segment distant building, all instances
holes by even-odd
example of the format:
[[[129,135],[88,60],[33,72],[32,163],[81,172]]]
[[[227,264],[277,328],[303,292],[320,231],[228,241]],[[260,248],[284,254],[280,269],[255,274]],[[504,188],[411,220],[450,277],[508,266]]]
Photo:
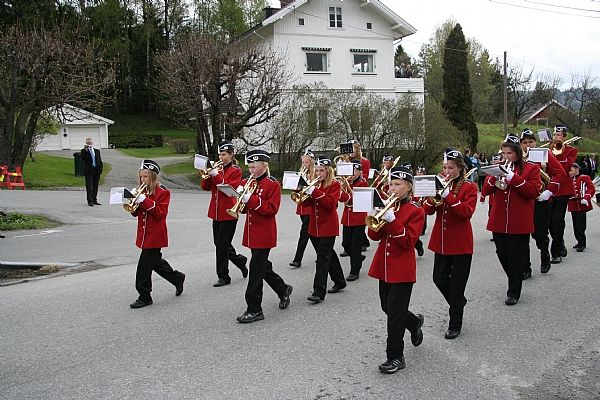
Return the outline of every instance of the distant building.
[[[94,146],[98,148],[109,148],[108,131],[108,126],[113,124],[114,121],[100,116],[79,108],[67,104],[63,106],[63,113],[58,113],[51,111],[59,121],[59,125],[58,134],[46,134],[36,148],[37,151],[50,150],[61,150],[65,149],[76,150],[82,149],[86,138],[92,138],[94,141]]]
[[[546,126],[553,126],[559,123],[564,123],[556,118],[563,110],[571,111],[567,107],[553,98],[551,101],[533,108],[518,122],[525,125]]]

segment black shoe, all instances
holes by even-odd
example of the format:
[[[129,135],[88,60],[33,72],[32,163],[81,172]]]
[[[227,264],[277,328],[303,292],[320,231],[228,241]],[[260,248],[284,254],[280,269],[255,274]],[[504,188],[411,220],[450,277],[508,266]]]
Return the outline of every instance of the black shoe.
[[[95,205],[102,205],[98,202],[96,201],[92,203]]]
[[[5,236],[0,234],[0,238],[5,238]]]
[[[244,266],[241,268],[240,269],[242,273],[243,278],[247,278],[249,271],[247,267],[245,266]]]
[[[445,339],[454,339],[459,336],[460,332],[460,330],[450,329],[448,329],[445,334]]]
[[[561,253],[562,258],[563,257],[567,257],[567,250],[565,247]]]
[[[543,273],[548,273],[551,267],[551,265],[549,264],[542,264],[540,268],[540,272]]]
[[[576,252],[583,252],[586,247],[584,246],[580,246],[576,248]]]
[[[494,239],[492,236],[489,240],[493,242],[494,240]]]
[[[553,264],[558,264],[562,262],[562,257],[560,256],[556,256],[558,257],[552,257],[550,263]]]
[[[417,314],[418,319],[419,317],[419,322],[415,331],[411,333],[411,340],[412,344],[416,347],[420,345],[423,341],[423,333],[421,328],[424,322],[424,316],[421,314]]]
[[[365,261],[365,257],[366,258],[368,257],[363,254],[359,255],[362,257],[361,261]]]
[[[511,306],[517,304],[518,300],[519,299],[514,298],[509,296],[509,297],[506,298],[505,303],[506,305]]]
[[[419,257],[422,257],[424,254],[424,250],[423,246],[419,246],[417,249],[417,253]]]
[[[378,365],[379,370],[384,373],[391,374],[396,372],[401,369],[404,369],[406,366],[405,362],[404,357],[402,357],[398,359],[388,360],[382,364]]]
[[[342,290],[347,286],[345,285],[340,287],[340,286],[335,285],[330,289],[329,288],[328,293],[336,293]]]
[[[297,268],[301,267],[301,262],[299,261],[293,261],[288,264],[291,266]]]
[[[144,301],[138,298],[135,302],[131,303],[130,306],[132,308],[140,308],[153,304],[153,302],[152,300],[146,301]]]
[[[524,272],[523,275],[523,280],[527,280],[528,279],[532,277],[530,276],[532,276],[530,271],[528,272]]]
[[[349,257],[349,254],[345,251],[341,253],[338,255],[341,257]]]
[[[317,303],[324,301],[324,298],[322,298],[319,296],[313,294],[313,295],[307,297],[307,300]]]
[[[226,281],[225,279],[219,278],[217,282],[212,286],[216,287],[220,287],[223,286],[231,284],[230,283],[230,281]]]
[[[354,281],[359,279],[359,275],[349,274],[347,278],[345,279],[348,281]]]
[[[367,246],[362,246],[361,251],[362,252],[366,252],[367,248]]]
[[[93,203],[88,203],[88,206],[93,207],[94,206]]]
[[[183,286],[185,279],[185,274],[181,273],[182,274],[180,282],[176,285],[176,296],[180,296],[182,293],[184,289],[183,290]]]
[[[289,306],[290,302],[290,296],[293,290],[293,288],[291,285],[287,285],[283,297],[280,298],[279,307],[281,309],[285,309]]]
[[[262,311],[258,311],[260,312],[252,313],[246,312],[242,315],[238,317],[237,316],[237,321],[241,323],[249,323],[260,320],[264,320],[264,315]]]
[[[577,249],[580,245],[578,244],[576,244],[572,246],[573,249]]]

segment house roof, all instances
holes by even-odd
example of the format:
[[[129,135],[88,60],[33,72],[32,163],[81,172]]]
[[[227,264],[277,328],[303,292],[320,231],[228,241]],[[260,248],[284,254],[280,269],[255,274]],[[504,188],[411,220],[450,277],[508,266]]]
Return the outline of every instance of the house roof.
[[[553,99],[534,109],[533,108],[531,112],[529,112],[521,119],[520,123],[524,123],[528,121],[533,117],[551,105],[554,104],[558,106],[568,110],[568,107],[567,107],[561,103],[554,99]]]
[[[391,28],[393,35],[393,39],[397,40],[413,34],[417,32],[415,28],[396,14],[379,0],[357,0],[361,3],[360,8],[366,7],[372,10],[388,22],[390,23]],[[252,28],[240,36],[240,39],[256,31],[262,27],[265,27],[276,22],[301,7],[309,1],[307,0],[295,0],[269,17],[265,19],[258,25]]]
[[[48,110],[52,115],[58,119],[60,123],[64,125],[83,124],[95,124],[102,123],[110,125],[115,123],[115,121],[108,119],[85,110],[68,104],[63,104],[59,112],[58,107],[53,107]]]

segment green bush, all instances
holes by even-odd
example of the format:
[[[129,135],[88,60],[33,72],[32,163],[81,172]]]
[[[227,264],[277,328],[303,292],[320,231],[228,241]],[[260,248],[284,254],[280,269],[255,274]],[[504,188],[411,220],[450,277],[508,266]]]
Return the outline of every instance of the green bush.
[[[180,154],[187,154],[190,150],[190,140],[186,139],[173,139],[171,142],[175,153]]]
[[[109,140],[110,144],[115,146],[115,148],[151,148],[155,146],[155,140],[153,134],[139,132],[135,133],[118,133],[110,132],[109,136]]]

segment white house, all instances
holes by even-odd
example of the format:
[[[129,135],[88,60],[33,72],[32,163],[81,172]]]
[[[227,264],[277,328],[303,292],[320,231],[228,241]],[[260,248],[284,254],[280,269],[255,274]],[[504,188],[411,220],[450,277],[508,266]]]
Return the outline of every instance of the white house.
[[[85,143],[85,138],[92,138],[97,148],[109,148],[108,133],[108,126],[114,123],[114,121],[100,116],[79,108],[67,104],[62,107],[62,113],[51,111],[59,121],[59,125],[58,134],[46,134],[37,146],[36,151],[51,150],[61,150],[65,149],[78,150],[82,148]]]
[[[265,19],[260,24],[244,34],[243,38],[258,37],[274,49],[286,50],[288,54],[288,67],[299,79],[299,83],[309,84],[322,81],[327,87],[335,89],[349,89],[355,86],[364,86],[366,90],[388,98],[411,92],[419,101],[424,102],[424,86],[422,78],[395,78],[394,62],[395,42],[415,33],[417,30],[378,0],[281,0],[281,9],[271,8],[265,9]]]

